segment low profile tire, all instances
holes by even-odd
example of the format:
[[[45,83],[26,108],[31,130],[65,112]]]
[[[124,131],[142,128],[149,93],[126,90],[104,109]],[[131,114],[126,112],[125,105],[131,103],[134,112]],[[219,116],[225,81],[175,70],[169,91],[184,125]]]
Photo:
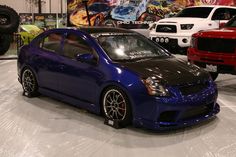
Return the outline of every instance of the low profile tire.
[[[214,82],[216,80],[219,74],[220,73],[214,72],[210,72],[210,74]]]
[[[12,33],[16,31],[17,31],[19,24],[19,17],[16,11],[10,7],[4,5],[0,5],[0,33]]]
[[[110,120],[114,120],[119,121],[119,124],[123,127],[127,126],[127,125],[131,124],[132,120],[132,113],[130,104],[129,100],[127,96],[120,88],[114,86],[106,89],[103,95],[102,101],[103,113],[104,111],[104,116]]]
[[[23,95],[29,97],[34,97],[38,95],[38,84],[35,76],[32,70],[28,68],[25,68],[23,72],[22,73],[22,83],[23,91]]]
[[[10,46],[11,40],[11,35],[7,34],[3,34],[1,35],[0,36],[0,55],[4,55],[8,50]]]

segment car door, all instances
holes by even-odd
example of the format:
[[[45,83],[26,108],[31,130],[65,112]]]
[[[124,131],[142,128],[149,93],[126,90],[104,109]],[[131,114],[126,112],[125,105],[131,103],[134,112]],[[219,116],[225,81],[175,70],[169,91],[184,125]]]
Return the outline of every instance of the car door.
[[[94,103],[96,100],[96,95],[99,87],[99,83],[102,79],[103,76],[101,71],[99,69],[97,64],[83,63],[76,60],[76,55],[79,54],[84,54],[89,53],[94,55],[94,57],[98,59],[98,57],[96,53],[88,41],[85,40],[82,36],[82,34],[77,34],[71,30],[66,36],[64,42],[62,52],[61,60],[60,65],[63,66],[63,72],[62,70],[63,76],[62,75],[59,79],[60,87],[60,92],[64,93],[64,94],[87,102]]]
[[[38,44],[38,48],[37,46],[34,51],[32,52],[37,51],[37,53],[33,59],[34,65],[36,65],[39,86],[46,89],[56,91],[58,90],[58,81],[57,81],[60,76],[60,69],[59,62],[61,50],[63,35],[63,33],[58,32],[54,32],[52,33],[47,34],[40,39],[36,44]]]

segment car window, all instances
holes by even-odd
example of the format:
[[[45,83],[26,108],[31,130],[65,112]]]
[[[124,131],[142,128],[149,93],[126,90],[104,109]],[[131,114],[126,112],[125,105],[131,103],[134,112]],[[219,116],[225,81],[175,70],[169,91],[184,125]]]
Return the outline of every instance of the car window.
[[[231,18],[235,16],[236,14],[236,9],[235,9],[229,8],[231,9],[228,9],[230,13]]]
[[[99,37],[98,36],[98,41],[101,46],[106,53],[112,60],[117,61],[130,61],[140,59],[159,57],[168,57],[169,55],[166,51],[160,47],[155,43],[147,38],[143,36],[135,34],[124,34],[120,35],[119,34],[115,35],[103,35]]]
[[[230,20],[225,26],[226,27],[236,27],[236,16]]]
[[[39,47],[47,51],[53,52],[58,54],[60,53],[61,43],[63,36],[63,34],[61,33],[52,33],[48,35],[42,39],[39,43]]]
[[[230,12],[228,8],[220,8],[218,9],[214,12],[214,13],[212,17],[212,20],[230,20],[228,19],[232,18],[230,14]]]
[[[75,59],[78,54],[92,53],[93,51],[93,50],[84,39],[77,35],[70,33],[65,37],[65,39],[62,51],[62,55],[69,58],[74,59]]]
[[[179,12],[176,16],[177,17],[185,17],[200,18],[207,18],[211,12],[213,8],[214,7],[191,7],[193,8],[189,7],[191,8],[186,8]]]

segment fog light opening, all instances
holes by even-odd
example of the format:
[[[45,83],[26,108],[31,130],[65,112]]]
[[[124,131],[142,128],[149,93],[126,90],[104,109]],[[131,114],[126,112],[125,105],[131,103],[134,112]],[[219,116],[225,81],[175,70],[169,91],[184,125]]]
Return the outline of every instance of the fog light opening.
[[[165,39],[164,38],[160,38],[160,42],[163,43],[164,43]]]
[[[156,42],[159,42],[160,41],[159,38],[156,38]]]
[[[185,38],[181,41],[183,41],[183,43],[187,43],[189,41]]]
[[[165,43],[168,43],[169,42],[169,38],[165,38]]]

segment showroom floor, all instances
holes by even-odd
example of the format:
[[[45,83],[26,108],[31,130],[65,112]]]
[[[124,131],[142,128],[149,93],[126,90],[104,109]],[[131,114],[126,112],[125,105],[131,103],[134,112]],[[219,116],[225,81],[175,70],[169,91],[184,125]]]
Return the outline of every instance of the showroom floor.
[[[166,133],[158,133],[143,129],[130,127],[118,130],[112,128],[103,124],[103,118],[72,106],[44,96],[30,99],[22,96],[22,89],[17,80],[16,67],[16,60],[0,60],[0,141],[0,157],[113,157],[117,156],[124,157],[152,156],[169,157],[185,157],[189,156],[194,157],[235,157],[236,149],[236,76],[228,75],[220,75],[216,82],[218,84],[219,92],[218,102],[221,107],[221,111],[217,118],[209,122],[193,127]]]

